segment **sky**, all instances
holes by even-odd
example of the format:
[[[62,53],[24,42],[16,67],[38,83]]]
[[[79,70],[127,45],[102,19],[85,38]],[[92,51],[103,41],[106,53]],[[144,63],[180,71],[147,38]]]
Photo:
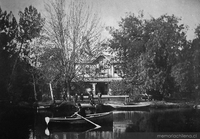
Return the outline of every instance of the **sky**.
[[[105,25],[106,26],[111,26],[116,28],[118,27],[118,23],[121,19],[125,17],[126,13],[129,12],[133,13],[137,15],[139,11],[143,11],[145,18],[150,18],[151,16],[155,18],[156,18],[164,14],[172,15],[173,14],[178,17],[182,19],[180,23],[184,23],[183,24],[188,26],[189,28],[187,35],[187,38],[190,40],[194,38],[195,37],[194,33],[194,29],[200,24],[200,0],[86,0],[92,2],[94,7],[98,12],[101,19],[101,23]],[[32,5],[37,8],[39,12],[44,13],[43,2],[42,0],[0,0],[0,6],[3,11],[12,11],[17,18],[19,10],[23,11],[25,7]],[[104,38],[105,37],[109,37],[109,33],[105,31],[103,33]]]

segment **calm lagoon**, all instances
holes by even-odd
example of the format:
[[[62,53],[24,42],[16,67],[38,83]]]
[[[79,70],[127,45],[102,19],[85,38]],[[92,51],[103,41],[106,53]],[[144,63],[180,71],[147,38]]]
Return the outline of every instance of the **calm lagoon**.
[[[200,110],[196,109],[151,109],[148,111],[114,111],[113,118],[114,118],[113,127],[107,127],[99,129],[90,129],[83,131],[78,132],[76,131],[67,132],[65,128],[50,130],[48,129],[46,124],[44,121],[44,115],[40,115],[36,114],[31,118],[27,118],[26,116],[22,117],[18,117],[17,115],[6,116],[1,114],[0,129],[0,139],[10,139],[14,138],[27,139],[119,139],[148,138],[152,139],[159,138],[175,138],[179,137],[190,138],[197,138],[200,132]]]

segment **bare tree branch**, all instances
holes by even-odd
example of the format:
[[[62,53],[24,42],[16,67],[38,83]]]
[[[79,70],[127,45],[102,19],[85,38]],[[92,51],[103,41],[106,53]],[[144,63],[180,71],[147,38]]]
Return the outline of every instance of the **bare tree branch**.
[[[85,0],[71,0],[69,4],[64,0],[53,0],[45,2],[45,7],[47,15],[46,18],[46,27],[45,25],[46,35],[48,36],[50,45],[52,43],[54,47],[59,49],[62,51],[55,51],[61,53],[55,56],[59,56],[60,61],[62,61],[60,66],[57,66],[62,69],[57,69],[61,72],[63,79],[67,84],[69,89],[70,83],[73,79],[78,80],[76,79],[80,78],[81,67],[75,63],[80,63],[88,60],[95,56],[95,55],[101,46],[100,43],[100,39],[103,28],[100,23],[100,19],[97,14],[93,12],[92,6],[87,4]]]

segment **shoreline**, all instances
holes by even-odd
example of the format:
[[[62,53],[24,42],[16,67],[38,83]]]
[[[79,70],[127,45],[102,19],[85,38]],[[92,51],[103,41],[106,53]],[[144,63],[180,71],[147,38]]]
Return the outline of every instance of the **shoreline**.
[[[151,101],[149,102],[150,104],[150,108],[192,108],[196,105],[195,104],[194,102],[173,102],[159,101]]]

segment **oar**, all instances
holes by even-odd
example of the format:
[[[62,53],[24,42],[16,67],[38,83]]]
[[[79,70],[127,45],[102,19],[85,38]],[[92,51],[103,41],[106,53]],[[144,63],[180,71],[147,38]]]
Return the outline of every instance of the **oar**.
[[[45,130],[45,133],[48,137],[50,134],[49,129],[47,127]],[[48,125],[48,124],[50,120],[50,118],[49,117],[45,117],[45,121],[47,125]]]
[[[96,128],[94,129],[101,128],[101,126],[93,122],[86,118],[82,116],[77,113],[75,113],[75,114],[83,119],[96,126]]]
[[[87,133],[88,132],[93,131],[99,128],[100,127],[96,127],[91,129],[90,129],[83,132],[83,133]]]
[[[48,124],[50,120],[50,118],[49,117],[45,117],[45,121],[47,125],[48,125]]]
[[[70,117],[74,117],[75,116],[77,112],[75,112],[75,113],[70,116]]]
[[[48,128],[45,129],[45,134],[48,136],[50,136],[50,132]]]

